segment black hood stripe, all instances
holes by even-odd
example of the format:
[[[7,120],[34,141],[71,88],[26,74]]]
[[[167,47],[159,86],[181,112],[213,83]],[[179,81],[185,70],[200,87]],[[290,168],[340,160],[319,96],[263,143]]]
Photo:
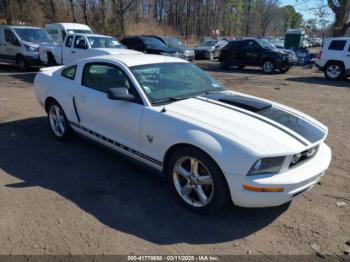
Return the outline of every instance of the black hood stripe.
[[[268,124],[286,133],[302,144],[306,146],[310,146],[310,142],[309,144],[306,139],[302,139],[294,134],[276,124],[271,121],[268,121],[259,116],[255,114],[246,112],[246,111],[236,107],[229,105],[225,105],[224,103],[204,97],[195,97],[195,99],[196,99],[207,102],[213,104],[232,110],[239,112],[259,120]]]

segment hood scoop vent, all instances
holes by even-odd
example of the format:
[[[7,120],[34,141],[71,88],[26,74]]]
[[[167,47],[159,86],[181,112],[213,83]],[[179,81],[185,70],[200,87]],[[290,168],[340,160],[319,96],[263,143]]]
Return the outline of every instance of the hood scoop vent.
[[[221,102],[247,110],[254,112],[258,112],[263,110],[272,106],[272,104],[259,100],[252,98],[242,96],[234,95],[230,95],[217,99]]]

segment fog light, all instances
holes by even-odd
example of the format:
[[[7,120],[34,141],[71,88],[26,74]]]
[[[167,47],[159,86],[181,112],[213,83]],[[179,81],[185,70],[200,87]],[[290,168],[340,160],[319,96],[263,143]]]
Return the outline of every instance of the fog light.
[[[243,185],[243,188],[246,190],[254,192],[283,192],[284,190],[284,188],[261,188],[248,185]]]

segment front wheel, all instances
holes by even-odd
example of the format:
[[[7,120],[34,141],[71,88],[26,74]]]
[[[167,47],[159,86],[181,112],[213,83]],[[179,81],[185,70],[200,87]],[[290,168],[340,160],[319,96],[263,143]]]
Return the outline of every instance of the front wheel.
[[[284,73],[288,72],[290,68],[288,67],[283,67],[285,68],[280,68],[279,71],[284,74]]]
[[[49,106],[48,110],[48,114],[49,122],[51,129],[52,132],[56,138],[63,141],[68,140],[71,136],[73,132],[71,128],[63,110],[60,105],[56,102],[52,102]]]
[[[28,65],[27,63],[22,56],[18,56],[16,59],[16,63],[17,69],[21,72],[26,71],[28,69]]]
[[[228,201],[228,193],[226,181],[220,169],[217,165],[207,154],[195,148],[187,147],[175,152],[170,158],[169,165],[166,171],[168,180],[172,189],[175,194],[177,199],[186,207],[193,211],[201,213],[212,213],[225,207]]]

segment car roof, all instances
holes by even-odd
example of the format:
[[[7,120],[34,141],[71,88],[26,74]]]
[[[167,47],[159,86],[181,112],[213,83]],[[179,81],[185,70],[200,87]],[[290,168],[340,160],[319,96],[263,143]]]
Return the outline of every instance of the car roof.
[[[4,25],[0,26],[0,27],[4,27],[16,29],[42,29],[44,28],[29,26],[19,26],[7,25]]]
[[[90,30],[91,32],[91,28],[88,26],[84,24],[74,23],[49,23],[51,24],[47,24],[46,27],[51,26],[60,26],[67,30]]]
[[[100,37],[113,38],[113,37],[105,35],[96,34],[92,34],[78,33],[73,33],[68,35],[73,36],[80,35],[78,36],[83,35],[84,35],[88,37]]]
[[[127,53],[129,54],[119,54],[100,56],[98,58],[112,61],[121,62],[129,67],[141,65],[151,64],[164,63],[190,63],[187,61],[179,58],[167,56],[138,53],[133,54]],[[95,58],[89,58],[86,60],[93,60],[97,58],[98,57],[93,57]]]

